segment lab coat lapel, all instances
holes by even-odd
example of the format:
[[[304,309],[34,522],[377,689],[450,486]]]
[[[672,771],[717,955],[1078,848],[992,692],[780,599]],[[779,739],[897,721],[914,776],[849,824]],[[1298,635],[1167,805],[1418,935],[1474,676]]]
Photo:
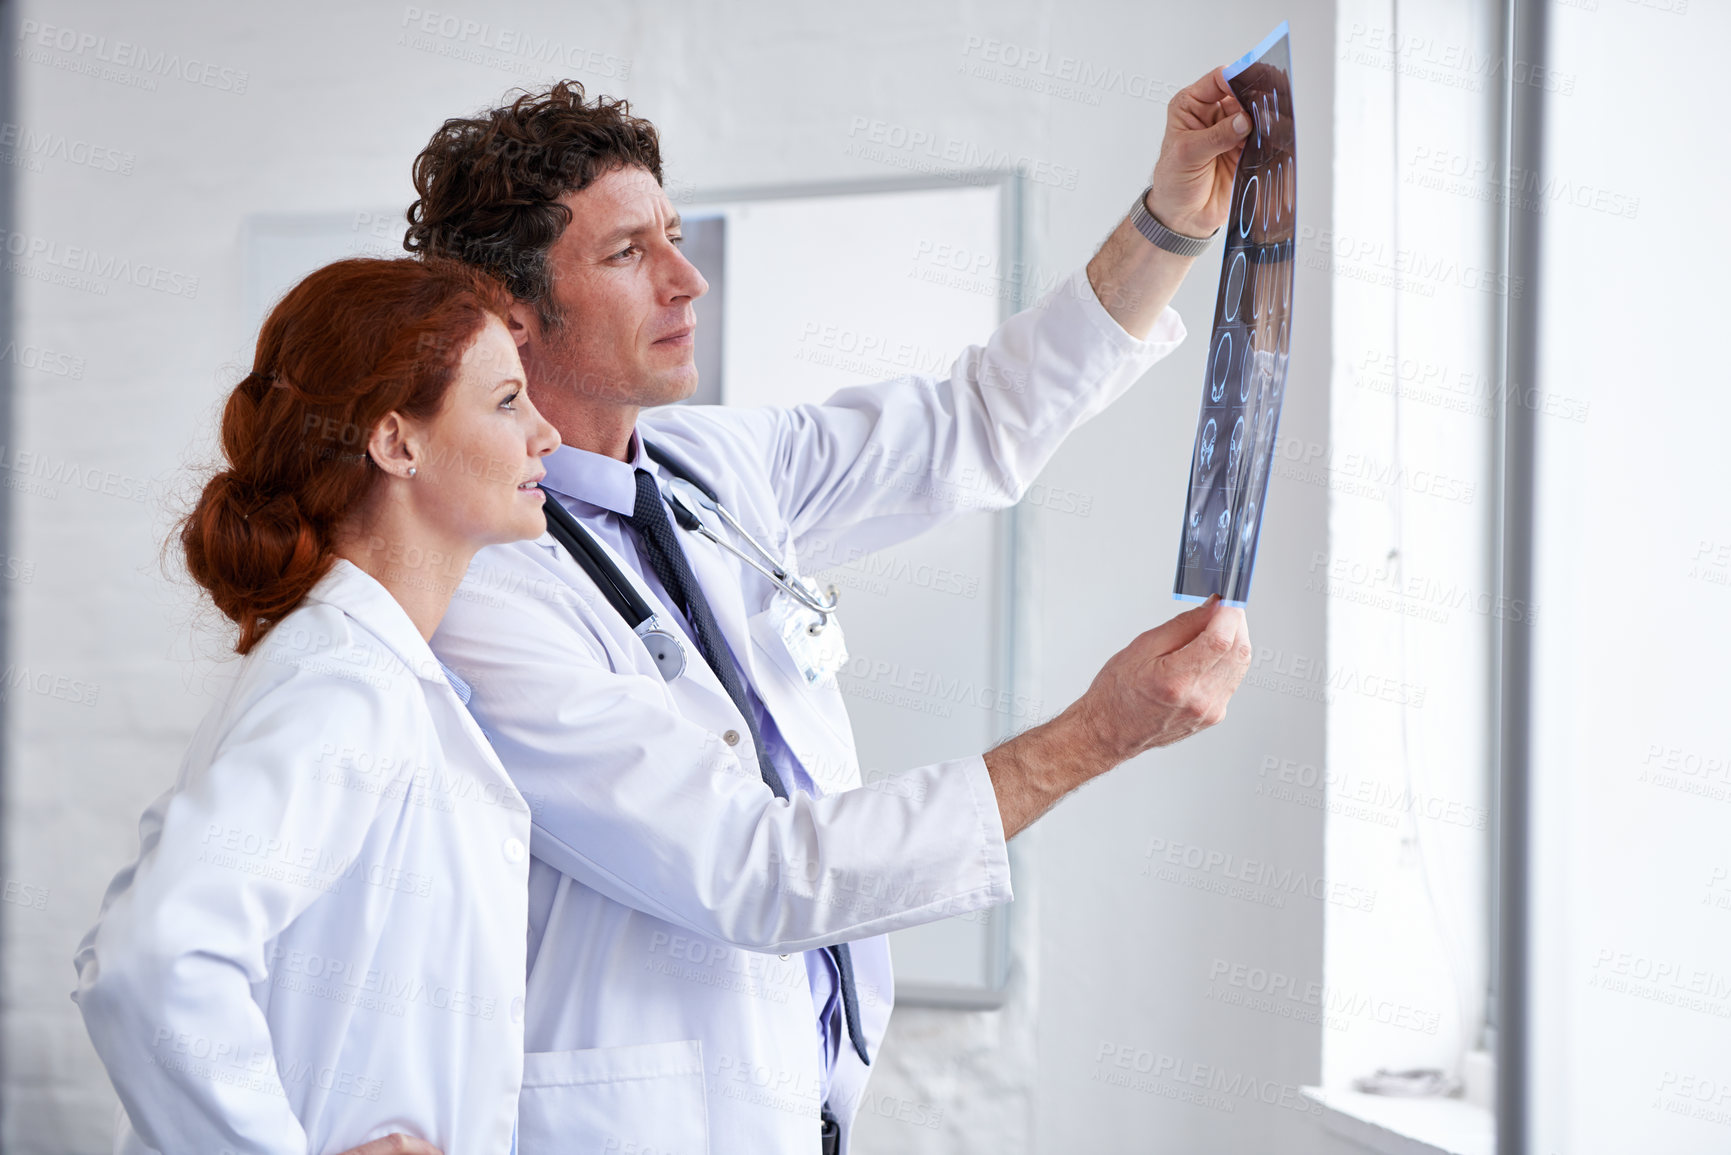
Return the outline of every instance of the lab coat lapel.
[[[407,613],[386,588],[350,561],[339,557],[308,594],[306,600],[332,605],[376,637],[416,676],[426,682],[440,683],[444,681],[443,671],[427,643],[420,635]]]
[[[690,532],[679,534],[692,568],[709,598],[713,611],[746,679],[773,718],[783,740],[822,795],[858,785],[858,771],[851,733],[833,684],[824,690],[806,686],[783,649],[784,669],[762,646],[784,647],[779,639],[755,637],[751,620],[768,607],[757,605],[766,580],[713,542]]]
[[[678,532],[693,571],[707,595],[719,625],[741,667],[741,672],[774,720],[789,751],[797,758],[821,795],[858,786],[859,772],[850,723],[834,682],[825,687],[807,686],[782,642],[761,619],[776,595],[769,582],[730,552],[705,537],[686,531]],[[769,548],[787,558],[783,536],[766,526],[762,513],[737,493],[730,498],[736,516],[745,521],[759,541],[784,544]],[[694,472],[716,476],[725,468],[721,463],[702,463]]]
[[[307,596],[308,602],[321,602],[334,606],[384,644],[425,685],[428,695],[447,696],[460,733],[500,780],[509,783],[509,777],[486,736],[457,697],[455,690],[446,679],[442,666],[405,611],[387,589],[353,563],[340,558]]]
[[[666,605],[606,542],[596,536],[595,543],[653,609],[663,627],[681,637],[687,656],[684,672],[671,684],[676,697],[683,693],[694,695],[707,715],[718,709],[731,713],[742,724],[744,720],[684,626],[680,615]],[[565,583],[585,595],[599,600],[599,612],[617,619],[621,633],[630,634],[629,627],[595,589],[593,582],[564,548],[549,534],[544,534],[536,543],[550,553],[553,569]],[[640,641],[633,636],[628,643],[628,652],[641,671],[655,673],[653,663]],[[698,577],[719,616],[719,607],[710,592],[709,577],[698,571]],[[737,645],[724,622],[722,626],[730,644]]]

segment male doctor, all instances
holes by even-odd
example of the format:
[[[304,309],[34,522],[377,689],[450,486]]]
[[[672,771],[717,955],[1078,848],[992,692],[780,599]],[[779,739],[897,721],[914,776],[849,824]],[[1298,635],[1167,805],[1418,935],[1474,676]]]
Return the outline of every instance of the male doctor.
[[[1248,118],[1216,69],[1173,99],[1152,184],[1082,272],[960,356],[947,378],[904,377],[789,409],[663,408],[695,390],[693,302],[708,286],[679,250],[680,222],[663,189],[654,126],[567,81],[471,119],[448,120],[417,159],[407,248],[466,259],[504,277],[520,302],[512,318],[536,403],[564,439],[545,464],[550,535],[477,556],[432,645],[474,687],[471,708],[533,810],[528,986],[519,1134],[522,1155],[558,1151],[843,1152],[892,1007],[886,932],[1000,903],[1012,895],[1005,843],[1069,791],[1131,757],[1219,722],[1252,654],[1242,613],[1211,601],[1133,639],[1066,711],[983,755],[912,769],[906,790],[863,790],[834,661],[798,570],[813,542],[872,550],[926,531],[966,511],[1016,502],[1070,430],[1102,411],[1185,335],[1168,301],[1226,212]],[[421,472],[482,466],[444,461]]]

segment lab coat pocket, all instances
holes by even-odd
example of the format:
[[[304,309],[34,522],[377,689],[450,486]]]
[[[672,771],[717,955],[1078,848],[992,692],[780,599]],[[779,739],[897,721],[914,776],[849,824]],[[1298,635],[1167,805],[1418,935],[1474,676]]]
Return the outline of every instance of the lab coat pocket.
[[[709,1148],[703,1066],[699,1041],[686,1041],[567,1051],[526,1053],[519,1109],[518,1152],[522,1155],[566,1155],[613,1150],[665,1152],[669,1155],[707,1155]]]

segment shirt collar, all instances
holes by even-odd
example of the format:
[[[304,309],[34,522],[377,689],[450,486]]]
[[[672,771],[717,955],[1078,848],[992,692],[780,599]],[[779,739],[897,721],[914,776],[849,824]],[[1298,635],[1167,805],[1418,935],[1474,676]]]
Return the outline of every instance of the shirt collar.
[[[630,459],[624,461],[567,445],[562,446],[542,460],[547,473],[541,484],[544,489],[589,505],[629,517],[635,512],[637,488],[635,473],[638,469],[646,469],[653,475],[657,472],[652,461],[643,451],[641,439],[634,430],[630,445]]]
[[[440,661],[439,666],[441,671],[464,706],[468,706],[472,696],[472,688],[460,675]]]

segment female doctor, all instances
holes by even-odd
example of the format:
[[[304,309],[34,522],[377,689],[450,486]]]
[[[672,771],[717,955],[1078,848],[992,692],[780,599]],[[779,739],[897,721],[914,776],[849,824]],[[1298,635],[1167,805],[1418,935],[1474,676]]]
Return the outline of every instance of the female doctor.
[[[199,729],[174,787],[144,813],[139,858],[116,877],[77,955],[77,1004],[125,1109],[116,1151],[321,1155],[349,1151],[503,1155],[512,1150],[521,1068],[529,811],[464,706],[469,688],[426,645],[477,548],[543,534],[542,459],[560,440],[528,399],[500,288],[475,273],[439,261],[353,259],[315,271],[274,308],[259,337],[253,369],[229,397],[220,428],[227,467],[208,482],[180,534],[190,572],[238,628],[239,672]]]

